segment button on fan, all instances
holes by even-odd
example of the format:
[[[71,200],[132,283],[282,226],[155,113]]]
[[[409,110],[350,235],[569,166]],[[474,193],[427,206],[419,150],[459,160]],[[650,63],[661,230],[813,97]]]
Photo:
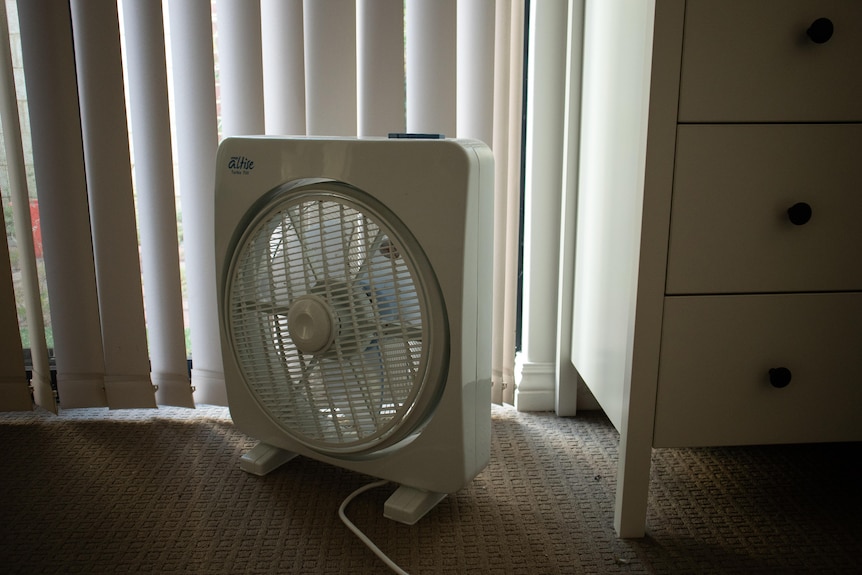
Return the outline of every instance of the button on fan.
[[[297,299],[291,307],[288,313],[288,329],[292,339],[300,351],[307,354],[318,354],[327,351],[334,341],[336,330],[334,329],[335,319],[330,307],[324,299],[314,295],[306,295]]]

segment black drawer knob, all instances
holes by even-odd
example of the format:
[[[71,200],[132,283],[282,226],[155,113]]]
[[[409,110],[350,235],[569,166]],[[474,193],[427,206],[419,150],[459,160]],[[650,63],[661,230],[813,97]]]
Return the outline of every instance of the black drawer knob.
[[[792,378],[792,373],[787,367],[777,367],[775,368],[770,368],[768,374],[770,383],[773,387],[780,388],[786,387],[790,382]]]
[[[787,209],[788,219],[795,225],[803,225],[809,222],[812,216],[812,209],[810,205],[804,202],[799,202]]]
[[[807,35],[814,43],[821,44],[828,42],[834,34],[834,26],[831,20],[827,18],[817,18],[810,26],[807,30]]]

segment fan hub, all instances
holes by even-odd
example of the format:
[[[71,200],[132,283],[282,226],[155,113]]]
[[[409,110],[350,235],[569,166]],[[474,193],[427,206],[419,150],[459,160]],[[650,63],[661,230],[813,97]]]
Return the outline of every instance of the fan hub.
[[[347,282],[335,280],[325,280],[312,289],[312,294],[320,294],[318,298],[326,303],[327,308],[332,315],[335,328],[333,335],[334,345],[329,347],[329,353],[319,352],[317,356],[323,356],[323,359],[335,359],[339,357],[353,357],[365,351],[379,335],[370,298],[363,287],[357,284],[352,285]]]
[[[335,325],[336,319],[330,306],[323,298],[310,294],[299,297],[291,307],[288,313],[288,328],[290,335],[297,347],[302,353],[311,354],[318,354],[325,353],[334,342],[336,333]]]

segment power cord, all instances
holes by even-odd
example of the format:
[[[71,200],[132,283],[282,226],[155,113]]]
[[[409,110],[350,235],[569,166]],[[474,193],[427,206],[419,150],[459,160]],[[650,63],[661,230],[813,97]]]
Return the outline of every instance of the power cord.
[[[354,498],[363,493],[370,490],[388,484],[388,480],[379,480],[363,486],[357,489],[346,498],[341,505],[338,511],[339,516],[342,522],[372,551],[393,571],[400,575],[410,575],[402,569],[393,561],[354,524],[348,519],[345,513],[345,509]]]

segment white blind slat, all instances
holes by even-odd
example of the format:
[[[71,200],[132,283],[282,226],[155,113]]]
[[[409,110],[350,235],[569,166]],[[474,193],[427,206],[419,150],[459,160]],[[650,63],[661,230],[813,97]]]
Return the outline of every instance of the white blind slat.
[[[495,124],[494,128],[496,200],[495,207],[495,287],[495,340],[493,369],[496,373],[495,392],[499,389],[499,397],[494,398],[508,404],[514,403],[515,380],[515,357],[517,312],[519,228],[522,119],[524,24],[524,0],[506,0],[497,2],[497,54],[499,65],[495,59]]]
[[[259,3],[242,0],[217,0],[216,7],[218,43],[219,92],[221,101],[222,137],[263,134],[265,130],[264,123],[263,72],[261,40],[261,7]]]
[[[459,0],[457,9],[457,136],[461,138],[475,138],[493,147],[495,47],[495,0]]]
[[[265,128],[266,134],[283,135],[304,135],[306,131],[303,14],[302,0],[261,0],[261,36],[263,59]]]
[[[304,19],[307,131],[309,135],[322,136],[355,136],[357,131],[356,78],[356,6],[354,0],[305,0],[303,5]]]
[[[358,136],[385,136],[391,132],[402,132],[406,130],[404,58],[404,17],[402,0],[357,0],[357,84]]]
[[[107,405],[104,389],[104,362],[89,217],[72,39],[69,4],[45,0],[21,2],[18,8],[34,158],[36,183],[40,209],[44,258],[53,329],[59,394],[63,407]]]
[[[188,375],[183,316],[175,192],[173,170],[164,168],[172,165],[172,156],[164,26],[162,4],[148,0],[124,0],[122,4],[126,51],[130,107],[134,154],[134,178],[137,197],[145,303],[149,342],[152,382],[157,387],[156,398],[157,404],[193,407],[194,403]]]
[[[105,389],[109,408],[155,407],[155,398],[150,378],[142,293],[142,285],[133,197],[117,7],[116,0],[71,0],[71,11],[87,186],[105,364]]]
[[[172,54],[178,170],[181,203],[193,365],[192,379],[197,403],[227,405],[227,399],[224,381],[219,334],[214,255],[213,251],[215,163],[218,140],[216,117],[214,63],[210,0],[168,0]]]
[[[24,368],[22,347],[17,318],[17,310],[13,288],[11,266],[6,236],[5,219],[0,227],[2,234],[0,241],[0,289],[0,337],[4,343],[0,348],[0,411],[16,411],[33,409]],[[4,211],[0,207],[0,215]]]
[[[456,133],[456,75],[457,40],[456,33],[457,4],[455,0],[415,0],[405,5],[406,47],[407,132],[440,133],[452,138]]]
[[[34,245],[29,193],[26,178],[25,162],[9,32],[10,32],[5,2],[0,2],[0,116],[2,122],[8,180],[19,259],[21,283],[30,343],[33,396],[37,405],[56,413],[57,407],[50,384],[50,370]],[[0,409],[32,409],[32,404],[22,364],[23,359],[11,275],[12,271],[8,253],[4,251],[6,265],[0,275],[10,274],[9,292],[4,292],[10,299],[0,326],[3,331],[2,341],[10,343],[4,347],[5,358],[0,361],[4,379],[12,378],[5,399],[0,399]]]

